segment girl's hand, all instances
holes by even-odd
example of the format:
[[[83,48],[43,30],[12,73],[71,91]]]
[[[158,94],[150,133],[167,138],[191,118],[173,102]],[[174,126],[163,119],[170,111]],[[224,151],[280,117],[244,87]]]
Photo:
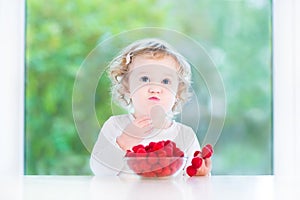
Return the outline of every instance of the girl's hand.
[[[202,151],[195,151],[193,155],[193,157],[191,161],[191,165],[186,168],[186,172],[190,177],[195,176],[205,176],[210,175],[211,170],[212,168],[212,164],[211,157],[213,153],[213,149],[212,145],[208,144],[202,148]]]
[[[134,119],[132,123],[128,124],[126,128],[123,130],[122,134],[118,137],[117,138],[117,144],[124,150],[130,149],[133,146],[137,144],[141,141],[146,137],[148,136],[148,135],[153,129],[152,121],[150,117],[148,116],[143,116],[139,118]]]
[[[201,166],[197,171],[196,176],[205,176],[210,174],[212,167],[212,163],[211,158],[205,158],[204,160],[203,158],[203,162]]]
[[[143,116],[139,118],[137,118],[124,129],[123,134],[127,134],[128,136],[135,137],[141,139],[142,137],[142,139],[150,133],[153,128],[152,121],[150,117],[148,116]]]

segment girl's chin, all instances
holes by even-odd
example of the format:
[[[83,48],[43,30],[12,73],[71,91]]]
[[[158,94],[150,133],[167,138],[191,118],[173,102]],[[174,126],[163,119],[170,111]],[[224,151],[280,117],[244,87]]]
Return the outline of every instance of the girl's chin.
[[[147,116],[151,117],[149,116],[155,116],[157,114],[161,115],[163,113],[165,115],[167,114],[165,113],[170,113],[171,111],[171,110],[168,112],[166,112],[166,109],[164,107],[156,105],[157,106],[153,106],[146,110],[141,111],[139,112],[140,111],[135,111],[134,114],[135,117]]]

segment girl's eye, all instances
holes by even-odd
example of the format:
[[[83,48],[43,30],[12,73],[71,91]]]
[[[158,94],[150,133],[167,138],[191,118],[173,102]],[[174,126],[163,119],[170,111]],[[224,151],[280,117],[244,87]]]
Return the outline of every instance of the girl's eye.
[[[140,78],[140,81],[145,82],[150,82],[150,81],[149,77],[145,76],[144,76]]]
[[[162,82],[162,84],[171,84],[171,81],[168,79],[163,79]]]

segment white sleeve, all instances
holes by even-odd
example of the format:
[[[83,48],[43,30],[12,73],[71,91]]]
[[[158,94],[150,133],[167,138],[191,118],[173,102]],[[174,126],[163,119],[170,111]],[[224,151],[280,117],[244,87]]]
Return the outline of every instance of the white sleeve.
[[[188,127],[189,126],[182,125],[179,131],[178,137],[176,137],[175,141],[184,152],[185,153],[185,157],[187,157],[187,160],[186,165],[184,168],[184,174],[186,174],[186,168],[190,165],[193,158],[194,152],[197,151],[201,150],[199,142],[195,133],[192,128]]]
[[[116,129],[116,118],[110,117],[104,124],[98,136],[98,138],[93,148],[90,159],[90,167],[92,171],[95,175],[116,175],[124,168],[124,164],[123,159],[126,152],[121,149],[116,143],[116,137],[121,134],[122,131],[120,127]]]
[[[193,131],[194,137],[194,138],[190,146],[186,151],[187,161],[185,168],[185,170],[187,166],[188,167],[190,164],[191,166],[191,162],[194,156],[193,156],[195,151],[199,151],[200,150],[201,152],[201,148],[195,133]],[[186,170],[184,171],[186,172]]]

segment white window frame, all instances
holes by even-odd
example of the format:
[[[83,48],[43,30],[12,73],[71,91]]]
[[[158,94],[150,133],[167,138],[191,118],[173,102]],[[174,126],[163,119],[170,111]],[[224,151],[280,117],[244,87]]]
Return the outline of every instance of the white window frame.
[[[274,151],[274,175],[299,175],[300,159],[300,112],[299,108],[300,92],[299,88],[300,82],[300,29],[300,16],[299,12],[300,8],[300,2],[297,0],[273,0],[273,32],[274,36],[273,41],[273,47],[274,51],[273,58],[273,85],[274,93],[273,98],[274,106],[273,115]]]
[[[300,21],[300,13],[295,11],[300,9],[300,1],[296,0],[273,0],[273,47],[274,51],[273,58],[273,111],[274,155],[274,175],[299,175],[300,161],[300,103],[300,90],[296,87],[300,85],[300,24],[297,19]],[[0,0],[0,54],[1,58],[0,87],[1,100],[0,103],[0,167],[0,175],[24,175],[24,91],[25,87],[24,82],[25,62],[24,58],[25,36],[25,0],[16,0],[12,1]]]
[[[1,61],[0,84],[0,134],[0,176],[20,175],[24,175],[24,95],[24,76],[25,66],[24,62],[25,36],[25,0],[0,0],[0,55]]]

